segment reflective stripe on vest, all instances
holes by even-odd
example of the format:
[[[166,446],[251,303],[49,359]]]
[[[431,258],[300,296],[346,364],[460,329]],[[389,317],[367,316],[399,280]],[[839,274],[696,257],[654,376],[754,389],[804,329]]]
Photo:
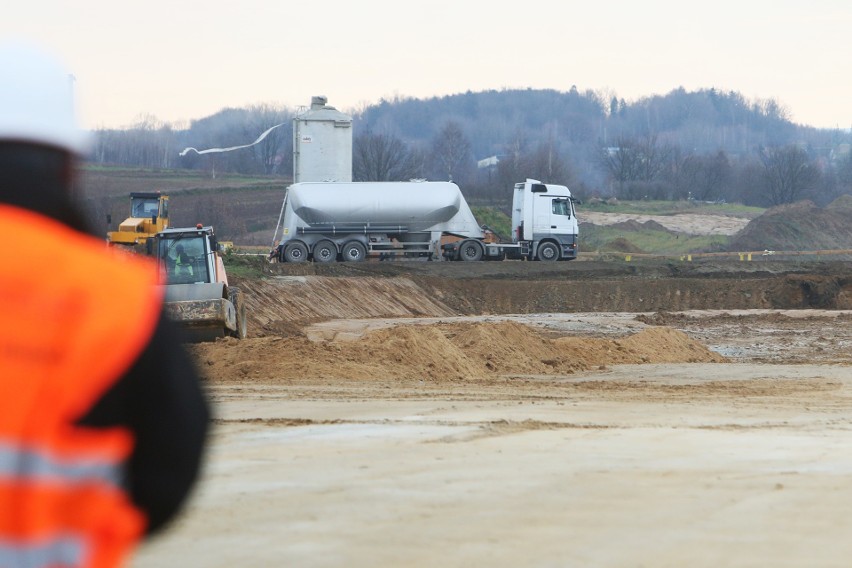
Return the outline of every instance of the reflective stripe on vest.
[[[50,568],[82,565],[85,549],[82,539],[66,535],[42,542],[23,545],[16,545],[0,538],[0,566],[4,567],[27,568]]]
[[[67,483],[100,482],[119,488],[122,480],[121,470],[113,464],[107,461],[81,457],[67,458],[60,458],[36,449],[23,449],[11,444],[0,441],[0,477],[19,477],[34,480],[47,480],[58,479]]]

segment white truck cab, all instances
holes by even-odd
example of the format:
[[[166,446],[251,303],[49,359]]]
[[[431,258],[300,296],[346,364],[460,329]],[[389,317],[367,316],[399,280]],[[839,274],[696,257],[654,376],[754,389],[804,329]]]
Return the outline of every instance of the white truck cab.
[[[571,191],[564,185],[544,184],[537,180],[528,179],[524,182],[516,184],[513,197],[512,218],[513,242],[529,248],[521,256],[544,261],[575,259],[577,252],[578,226]]]

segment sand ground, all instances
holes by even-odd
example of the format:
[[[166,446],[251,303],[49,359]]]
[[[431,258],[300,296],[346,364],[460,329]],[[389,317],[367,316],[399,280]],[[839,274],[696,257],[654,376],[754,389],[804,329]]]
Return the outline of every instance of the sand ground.
[[[852,329],[850,311],[760,309],[516,315],[458,319],[438,314],[433,321],[346,320],[313,322],[293,337],[266,336],[199,347],[195,355],[207,366],[216,416],[211,448],[203,478],[185,512],[166,534],[141,548],[132,564],[135,568],[265,566],[335,567],[590,566],[847,566],[852,553]],[[572,368],[558,356],[540,355],[515,368],[482,348],[496,339],[482,335],[497,328],[511,342],[538,341],[545,348],[595,354],[583,368]],[[441,372],[413,372],[404,355],[419,352],[425,332],[447,350],[459,348],[469,360]],[[315,357],[316,373],[291,373],[294,358]],[[357,354],[366,351],[377,365],[371,373]],[[660,362],[667,351],[694,362]],[[677,331],[657,336],[636,334],[660,329]],[[389,344],[391,330],[409,343]],[[636,354],[640,363],[618,363]],[[725,361],[703,362],[708,353]],[[631,334],[651,341],[630,343]],[[434,366],[447,356],[437,352]]]

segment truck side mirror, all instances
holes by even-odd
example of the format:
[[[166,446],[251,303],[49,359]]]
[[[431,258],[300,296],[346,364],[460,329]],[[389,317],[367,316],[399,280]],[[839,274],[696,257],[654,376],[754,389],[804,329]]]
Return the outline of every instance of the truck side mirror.
[[[111,225],[112,221],[111,214],[107,214],[106,217],[106,221],[108,226]]]

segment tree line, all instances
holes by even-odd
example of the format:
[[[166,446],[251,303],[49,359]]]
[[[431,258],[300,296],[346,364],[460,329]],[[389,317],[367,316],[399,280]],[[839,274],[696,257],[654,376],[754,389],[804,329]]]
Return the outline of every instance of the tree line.
[[[822,205],[845,193],[852,193],[852,136],[849,131],[818,129],[792,123],[787,110],[775,100],[748,100],[738,93],[708,89],[690,92],[680,89],[627,103],[614,94],[573,89],[567,92],[528,89],[478,92],[426,99],[396,98],[353,111],[353,179],[360,181],[386,181],[418,178],[456,181],[469,198],[483,204],[505,204],[514,183],[529,178],[568,185],[581,197],[636,199],[686,199],[740,202],[751,205],[770,206],[810,199]],[[211,176],[224,172],[291,177],[293,164],[292,119],[302,110],[268,103],[239,109],[226,109],[185,126],[165,124],[147,116],[125,129],[97,130],[92,162],[160,169],[186,168],[207,171]],[[246,144],[274,125],[280,125],[259,144],[235,152],[178,155],[183,148],[223,148]]]

